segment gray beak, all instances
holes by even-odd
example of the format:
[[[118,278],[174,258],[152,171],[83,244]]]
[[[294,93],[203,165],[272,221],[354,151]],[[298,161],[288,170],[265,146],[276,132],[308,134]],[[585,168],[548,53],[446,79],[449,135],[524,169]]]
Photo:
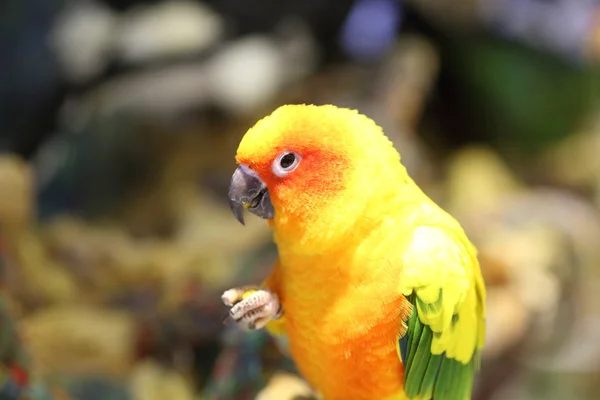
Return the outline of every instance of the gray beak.
[[[272,205],[267,187],[254,171],[245,165],[240,165],[235,171],[232,177],[229,190],[229,201],[233,214],[240,223],[244,224],[244,210],[246,209],[250,212],[264,219],[272,219],[274,216],[274,209]]]

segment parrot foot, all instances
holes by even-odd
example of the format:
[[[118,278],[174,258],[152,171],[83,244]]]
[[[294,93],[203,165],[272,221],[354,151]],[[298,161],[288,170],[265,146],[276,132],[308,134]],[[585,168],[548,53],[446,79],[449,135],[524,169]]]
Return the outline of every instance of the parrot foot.
[[[224,304],[230,308],[227,318],[232,320],[244,329],[249,330],[261,329],[270,321],[280,318],[283,312],[278,296],[274,293],[267,289],[260,289],[256,287],[243,287],[226,290],[221,297]]]

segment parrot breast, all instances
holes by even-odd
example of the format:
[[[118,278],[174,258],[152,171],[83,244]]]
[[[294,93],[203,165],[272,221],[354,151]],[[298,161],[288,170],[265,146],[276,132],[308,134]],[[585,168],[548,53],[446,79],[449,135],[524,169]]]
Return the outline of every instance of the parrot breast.
[[[405,298],[397,293],[392,270],[373,270],[370,277],[350,276],[343,273],[349,269],[344,263],[347,258],[340,255],[330,255],[326,257],[311,257],[312,261],[296,259],[287,266],[282,258],[282,302],[286,318],[286,327],[291,354],[302,375],[319,391],[325,400],[379,400],[392,398],[402,393],[404,370],[397,352],[398,336],[403,333],[403,322],[409,315],[411,306]],[[323,274],[317,272],[321,270],[329,272]]]

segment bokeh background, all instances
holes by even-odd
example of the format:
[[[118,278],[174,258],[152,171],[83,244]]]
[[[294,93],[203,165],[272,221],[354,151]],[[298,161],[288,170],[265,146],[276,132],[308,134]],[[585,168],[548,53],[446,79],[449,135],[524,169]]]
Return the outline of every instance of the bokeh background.
[[[0,4],[0,229],[1,240],[0,355],[0,398],[40,400],[289,400],[308,396],[306,385],[264,332],[244,334],[221,322],[226,311],[219,296],[228,287],[259,282],[267,275],[276,254],[265,222],[249,216],[246,227],[239,225],[228,209],[226,194],[239,138],[260,118],[284,103],[330,103],[357,109],[375,119],[397,146],[410,173],[427,193],[458,218],[480,250],[482,268],[488,287],[488,337],[474,400],[597,399],[600,395],[600,112],[600,4],[594,0],[166,0],[3,0]]]

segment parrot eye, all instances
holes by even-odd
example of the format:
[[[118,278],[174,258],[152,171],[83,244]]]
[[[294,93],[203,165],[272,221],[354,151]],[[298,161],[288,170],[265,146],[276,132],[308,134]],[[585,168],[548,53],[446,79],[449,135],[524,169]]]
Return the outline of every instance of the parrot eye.
[[[285,151],[278,156],[275,160],[273,164],[273,172],[278,176],[282,177],[295,170],[301,160],[301,156],[293,152]]]

